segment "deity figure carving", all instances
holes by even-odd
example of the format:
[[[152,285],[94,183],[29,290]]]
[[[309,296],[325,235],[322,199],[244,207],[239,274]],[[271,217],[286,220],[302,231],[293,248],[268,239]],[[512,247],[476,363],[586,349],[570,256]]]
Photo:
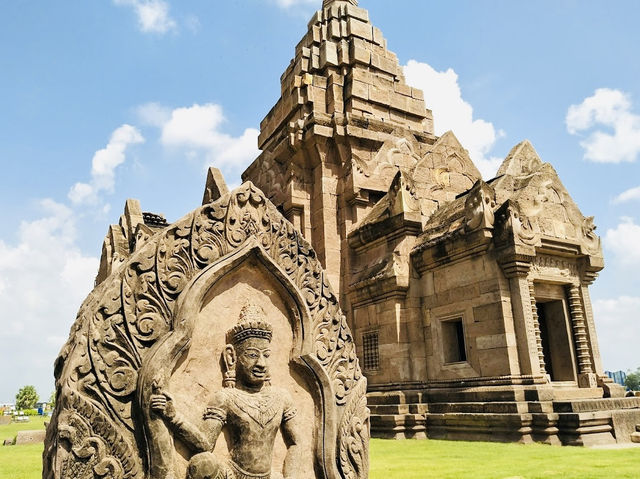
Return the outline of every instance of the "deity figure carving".
[[[151,398],[150,406],[152,413],[163,418],[169,430],[188,447],[193,454],[187,468],[187,479],[272,479],[272,457],[277,431],[281,431],[287,450],[282,473],[285,479],[292,479],[300,474],[300,429],[296,410],[289,392],[270,385],[269,366],[273,329],[260,306],[248,304],[243,307],[237,324],[228,331],[226,337],[227,342],[222,359],[224,370],[223,389],[216,392],[203,412],[201,425],[192,423],[177,410],[171,396],[160,388],[156,388]],[[213,452],[218,438],[224,429],[226,433],[230,459],[220,458]]]

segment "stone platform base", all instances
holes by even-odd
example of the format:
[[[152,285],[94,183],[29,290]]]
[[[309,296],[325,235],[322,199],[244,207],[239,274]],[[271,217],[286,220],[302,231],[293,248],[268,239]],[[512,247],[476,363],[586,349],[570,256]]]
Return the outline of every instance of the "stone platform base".
[[[640,398],[602,398],[602,389],[574,389],[574,395],[566,386],[555,392],[553,387],[536,386],[484,387],[446,390],[440,389],[372,392],[368,393],[368,404],[371,410],[371,433],[373,437],[398,439],[421,438],[525,443],[538,442],[556,445],[595,446],[640,441],[640,431],[635,430],[640,421]]]

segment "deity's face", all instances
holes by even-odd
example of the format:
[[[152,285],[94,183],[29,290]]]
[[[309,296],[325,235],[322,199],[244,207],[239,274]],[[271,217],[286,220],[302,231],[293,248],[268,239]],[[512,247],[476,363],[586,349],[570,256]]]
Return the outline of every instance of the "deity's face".
[[[258,387],[263,385],[265,381],[269,379],[269,358],[271,354],[270,340],[261,338],[249,338],[236,346],[236,353],[237,357],[236,368],[236,378],[238,383],[253,387]]]

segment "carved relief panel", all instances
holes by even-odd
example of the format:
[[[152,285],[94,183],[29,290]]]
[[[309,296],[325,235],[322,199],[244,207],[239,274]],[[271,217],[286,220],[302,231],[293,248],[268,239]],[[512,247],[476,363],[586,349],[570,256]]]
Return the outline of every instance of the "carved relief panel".
[[[368,410],[366,406],[366,380],[361,374],[349,328],[313,250],[256,187],[249,182],[218,200],[203,206],[150,239],[126,264],[92,292],[81,309],[69,339],[56,363],[57,408],[46,436],[43,477],[58,479],[131,478],[169,479],[180,478],[364,478],[368,476]]]

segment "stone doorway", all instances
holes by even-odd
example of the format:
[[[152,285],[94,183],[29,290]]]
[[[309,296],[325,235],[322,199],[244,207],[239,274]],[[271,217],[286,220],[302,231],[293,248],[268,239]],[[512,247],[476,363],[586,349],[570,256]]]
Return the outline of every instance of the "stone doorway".
[[[536,303],[546,370],[554,382],[577,381],[577,370],[573,340],[570,327],[568,306],[566,299],[537,299]]]

